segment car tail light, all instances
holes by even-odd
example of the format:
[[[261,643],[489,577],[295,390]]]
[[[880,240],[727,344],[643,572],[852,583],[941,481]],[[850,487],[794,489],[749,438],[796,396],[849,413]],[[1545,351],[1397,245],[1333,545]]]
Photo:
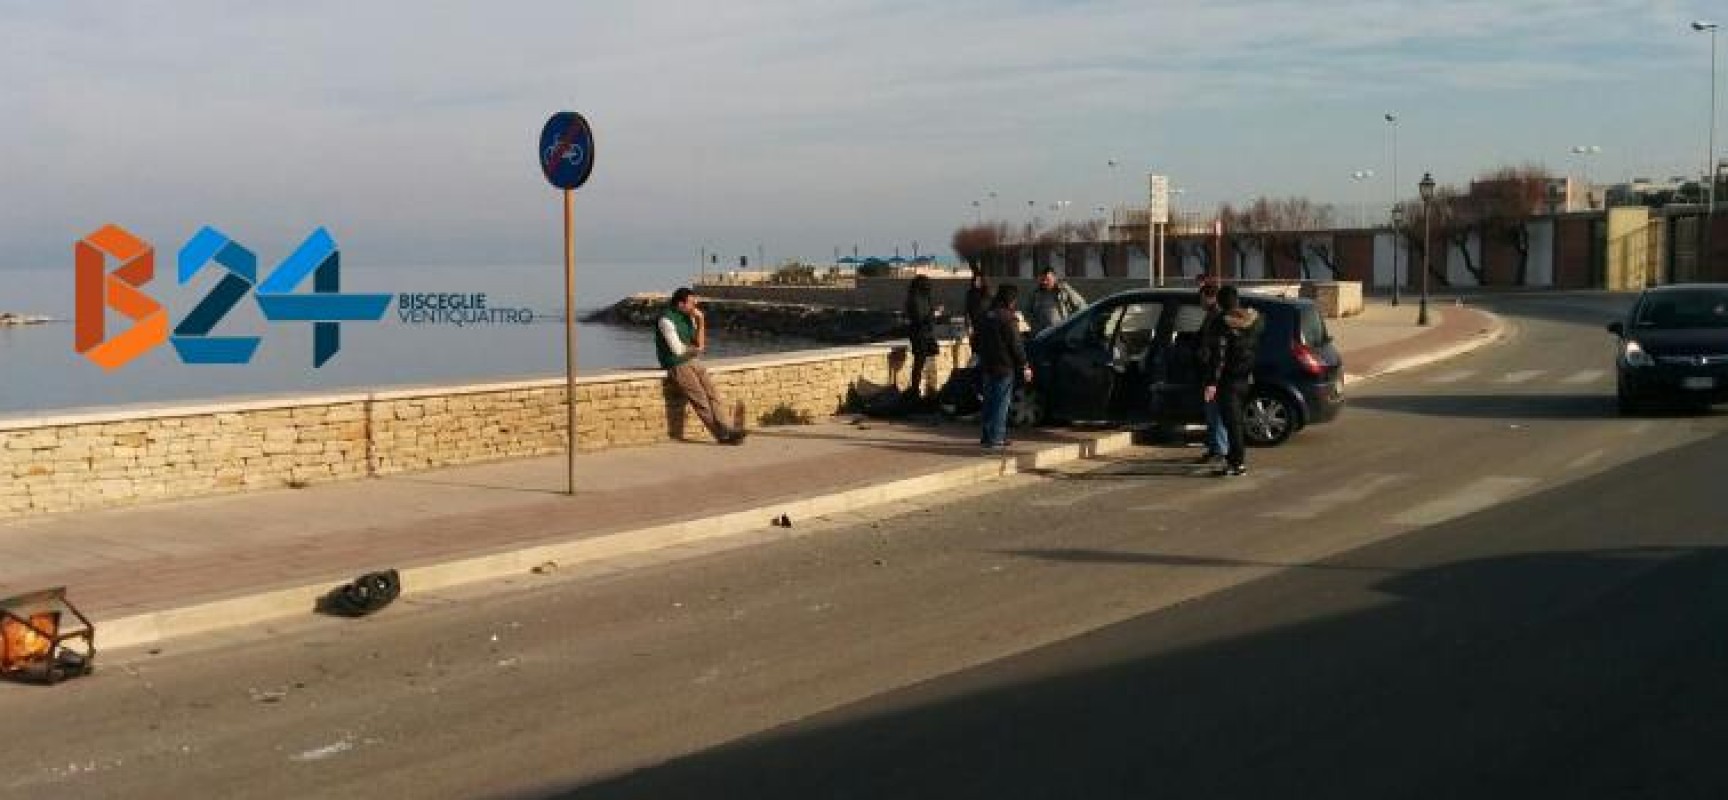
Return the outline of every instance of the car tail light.
[[[1305,344],[1298,341],[1292,344],[1292,354],[1305,372],[1317,378],[1324,377],[1328,368],[1314,350]]]

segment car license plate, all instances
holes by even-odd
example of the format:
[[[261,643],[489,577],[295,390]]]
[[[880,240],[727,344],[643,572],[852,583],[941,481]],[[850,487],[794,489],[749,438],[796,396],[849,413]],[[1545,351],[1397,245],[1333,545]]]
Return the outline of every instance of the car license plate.
[[[1702,377],[1685,377],[1682,381],[1682,388],[1690,390],[1707,390],[1715,388],[1715,379],[1712,377],[1704,376]]]

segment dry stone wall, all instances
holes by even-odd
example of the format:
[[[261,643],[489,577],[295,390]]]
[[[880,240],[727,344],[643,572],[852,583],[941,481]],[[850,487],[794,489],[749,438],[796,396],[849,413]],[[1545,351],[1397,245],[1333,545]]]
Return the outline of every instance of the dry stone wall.
[[[536,381],[314,396],[0,420],[0,518],[334,481],[565,451],[565,387],[561,378]],[[904,382],[907,368],[904,348],[876,345],[717,361],[708,365],[729,411],[753,425],[805,422],[841,411],[853,395]],[[708,441],[708,433],[668,387],[662,371],[639,370],[582,378],[576,383],[578,446],[585,451],[651,444],[678,438]],[[939,382],[965,354],[963,345],[948,345],[936,361]]]

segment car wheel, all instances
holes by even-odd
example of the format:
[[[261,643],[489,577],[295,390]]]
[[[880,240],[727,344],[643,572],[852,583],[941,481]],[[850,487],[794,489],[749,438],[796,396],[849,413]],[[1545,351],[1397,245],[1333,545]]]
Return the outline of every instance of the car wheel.
[[[1260,447],[1275,446],[1285,442],[1294,431],[1298,423],[1297,411],[1287,399],[1276,391],[1259,391],[1251,395],[1244,407],[1243,427],[1247,444]]]
[[[1031,386],[1016,385],[1011,399],[1008,419],[1010,426],[1018,428],[1034,427],[1042,424],[1046,421],[1047,409],[1044,399],[1039,391]]]

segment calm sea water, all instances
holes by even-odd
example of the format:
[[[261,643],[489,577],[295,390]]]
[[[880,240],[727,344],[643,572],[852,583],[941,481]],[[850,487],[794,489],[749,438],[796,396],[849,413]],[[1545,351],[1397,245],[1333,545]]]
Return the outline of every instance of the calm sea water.
[[[313,369],[311,323],[268,323],[249,299],[234,307],[214,333],[263,337],[252,362],[244,365],[190,365],[182,363],[167,344],[110,373],[74,352],[70,321],[0,329],[0,417],[70,409],[346,389],[557,376],[563,375],[562,266],[394,268],[344,266],[344,292],[411,292],[486,293],[489,308],[530,308],[539,316],[533,324],[461,325],[403,323],[393,302],[382,323],[344,323],[339,354],[321,368]],[[667,291],[688,279],[688,269],[670,265],[578,265],[578,312],[602,307],[636,291]],[[73,316],[73,280],[70,265],[58,270],[0,269],[0,311],[46,315],[69,321]],[[583,374],[655,365],[651,330],[584,324],[578,326],[578,373]],[[168,308],[171,325],[195,306],[216,278],[204,274],[184,288],[173,283],[172,264],[158,264],[156,277],[146,289]],[[816,343],[781,340],[730,340],[721,335],[714,340],[714,356],[817,347]],[[122,330],[127,323],[110,315],[112,330]]]

